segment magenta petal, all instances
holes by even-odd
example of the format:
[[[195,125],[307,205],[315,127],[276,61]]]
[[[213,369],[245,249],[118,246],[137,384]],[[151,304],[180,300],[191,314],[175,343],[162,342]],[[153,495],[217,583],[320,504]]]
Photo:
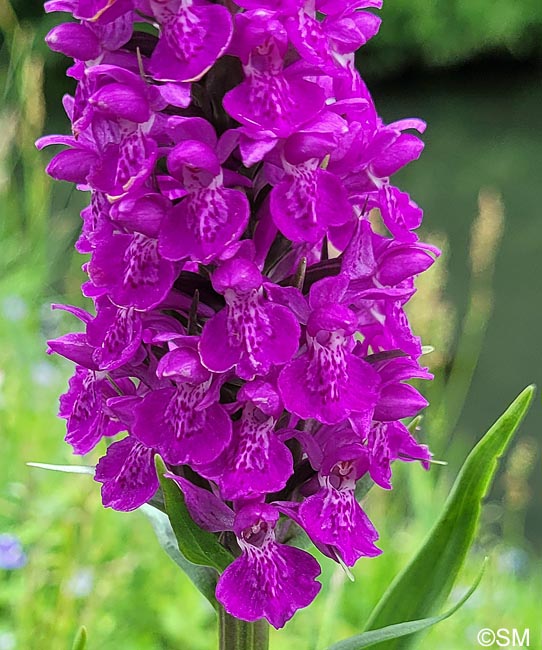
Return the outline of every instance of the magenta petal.
[[[359,363],[353,355],[347,354],[346,375],[341,375],[338,368],[309,360],[309,355],[305,354],[287,364],[280,373],[278,383],[281,396],[287,409],[302,418],[315,418],[324,423],[336,424],[342,421],[353,411],[365,411],[374,408],[377,396],[375,390],[378,383],[378,376],[366,362]]]
[[[258,339],[252,346],[247,346],[242,355],[237,367],[237,372],[240,377],[249,380],[256,375],[266,375],[273,365],[277,366],[282,365],[289,361],[298,349],[299,343],[300,329],[298,321],[289,309],[280,305],[271,303],[263,305],[261,318],[255,320],[255,334]],[[245,341],[245,345],[250,341]]]
[[[79,184],[85,184],[92,169],[97,160],[96,154],[88,150],[82,149],[68,149],[55,155],[47,166],[45,171],[53,178]]]
[[[157,491],[159,483],[154,464],[154,450],[142,445],[130,436],[109,446],[106,455],[100,459],[96,468],[95,480],[103,484],[102,489],[102,497],[103,505],[121,511],[130,511],[139,507],[151,499]]]
[[[72,447],[75,454],[83,455],[91,451],[103,437],[113,435],[123,430],[123,426],[117,422],[112,422],[104,411],[107,398],[115,394],[109,383],[104,379],[99,379],[94,372],[78,368],[69,382],[69,390],[60,397],[60,407],[59,416],[67,420],[67,434],[65,439]]]
[[[262,419],[262,412],[248,404],[245,408],[241,421],[235,424],[231,443],[228,449],[228,458],[218,480],[224,499],[231,500],[246,497],[252,497],[275,492],[282,489],[293,472],[293,459],[290,451],[273,430],[275,422],[273,418]]]
[[[131,86],[121,83],[110,83],[104,85],[99,89],[90,97],[89,102],[98,110],[105,114],[115,118],[125,119],[137,123],[143,123],[149,121],[151,114],[149,104],[141,89],[135,85]]]
[[[93,348],[88,342],[86,334],[81,331],[76,333],[70,333],[53,340],[48,341],[48,353],[56,353],[70,360],[79,365],[89,369],[97,370],[98,368],[93,356],[94,352]]]
[[[204,188],[188,195],[167,215],[163,222],[159,239],[159,251],[166,259],[173,260],[191,259],[198,262],[207,263],[221,254],[225,247],[240,237],[247,224],[250,209],[245,194],[239,191],[221,187],[214,189]]]
[[[97,348],[93,356],[100,369],[109,371],[120,367],[134,358],[139,348],[142,338],[142,328],[141,315],[133,309],[118,308],[104,300],[99,309],[98,316],[87,325],[87,335],[89,342]]]
[[[265,617],[275,628],[282,628],[298,609],[305,607],[312,602],[322,587],[315,579],[320,573],[318,562],[309,554],[299,549],[272,542],[262,549],[255,548],[235,560],[222,574],[217,585],[216,597],[230,615],[245,621],[255,621]]]
[[[228,334],[227,323],[227,309],[224,308],[209,320],[205,325],[202,332],[199,344],[199,349],[203,364],[210,370],[214,372],[224,372],[230,369],[239,361],[242,351],[241,345],[233,345]],[[216,344],[220,341],[220,345]]]
[[[98,38],[88,27],[83,24],[73,23],[65,23],[54,27],[44,39],[51,50],[62,53],[72,58],[82,60],[87,60],[94,59],[99,56],[101,50]]]
[[[117,234],[100,244],[93,253],[89,266],[89,276],[95,286],[105,288],[115,303],[122,306],[140,309],[149,309],[161,302],[170,291],[174,280],[174,268],[171,262],[162,258],[158,252],[158,242],[139,233],[132,235]]]
[[[379,397],[379,389],[380,379],[377,372],[372,368],[370,364],[352,355],[348,355],[347,368],[349,384],[345,391],[345,403],[350,411],[359,412],[364,412],[372,410],[375,406]]]
[[[166,472],[165,476],[175,481],[183,493],[186,505],[192,518],[198,526],[211,532],[217,532],[233,530],[234,514],[232,510],[222,501],[210,491],[197,486],[185,479],[170,472]]]
[[[199,79],[225,51],[230,40],[233,28],[230,12],[224,7],[209,5],[200,6],[183,3],[176,15],[165,11],[157,18],[162,24],[162,34],[151,58],[149,69],[154,78],[162,80],[187,82]]]
[[[222,406],[216,403],[206,409],[196,410],[203,396],[200,387],[183,384],[176,388],[156,390],[146,395],[136,408],[136,419],[132,434],[144,443],[157,448],[167,462],[174,464],[206,464],[214,460],[224,449],[231,439],[231,420]]]
[[[223,104],[227,112],[240,123],[250,127],[256,126],[262,129],[273,133],[280,137],[288,137],[299,125],[313,117],[324,106],[325,96],[323,90],[316,84],[300,79],[287,80],[284,76],[279,74],[275,78],[268,77],[261,81],[248,80],[235,87],[226,94],[223,100]]]
[[[386,421],[396,420],[417,415],[419,411],[425,408],[428,404],[427,400],[413,387],[407,384],[394,384],[396,385],[387,386],[382,389],[381,397],[376,407],[374,416],[375,420]]]
[[[303,527],[310,537],[321,544],[325,544],[335,547],[347,566],[353,566],[361,556],[374,557],[382,552],[373,544],[378,538],[378,534],[369,519],[355,499],[353,490],[338,490],[330,487],[323,488],[317,493],[307,499],[300,507],[299,516]]]

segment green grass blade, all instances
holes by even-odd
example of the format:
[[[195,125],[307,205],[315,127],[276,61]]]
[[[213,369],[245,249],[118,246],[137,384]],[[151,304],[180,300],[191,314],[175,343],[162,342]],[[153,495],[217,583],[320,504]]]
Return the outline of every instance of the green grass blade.
[[[85,626],[81,626],[75,638],[72,646],[72,650],[85,650],[87,646],[87,631]]]
[[[81,474],[91,475],[94,476],[95,472],[95,467],[91,466],[69,465],[61,465],[51,464],[32,462],[28,462],[27,465],[31,467],[64,473]]]
[[[156,455],[156,467],[163,493],[165,509],[178,542],[179,550],[190,563],[216,568],[220,573],[233,561],[233,557],[219,542],[215,535],[200,528],[192,519],[185,504],[183,493],[173,480],[163,477],[167,470],[161,458]]]
[[[461,599],[450,609],[440,615],[402,623],[390,625],[380,629],[368,631],[332,645],[328,650],[361,650],[381,643],[385,641],[401,638],[426,629],[448,618],[461,608],[474,592],[477,588],[482,578],[485,568],[486,561],[484,562],[481,571],[473,584]]]
[[[516,399],[506,411],[489,430],[470,453],[458,475],[439,518],[433,527],[418,553],[392,583],[370,616],[366,630],[373,630],[401,622],[424,618],[440,607],[450,592],[476,534],[483,500],[487,494],[498,465],[498,460],[506,450],[514,434],[525,415],[534,395],[535,387],[530,385]],[[380,646],[381,650],[393,650],[408,648],[415,637],[387,641]]]

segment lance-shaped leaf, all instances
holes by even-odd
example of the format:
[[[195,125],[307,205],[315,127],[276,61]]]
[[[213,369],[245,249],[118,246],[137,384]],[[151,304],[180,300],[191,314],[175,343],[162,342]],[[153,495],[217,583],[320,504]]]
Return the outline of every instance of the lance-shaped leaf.
[[[328,650],[361,650],[390,640],[397,639],[408,636],[426,629],[448,618],[461,608],[474,592],[478,586],[482,578],[486,564],[485,560],[481,570],[472,586],[458,602],[450,609],[440,615],[412,621],[390,625],[380,629],[368,631],[332,645]]]
[[[85,626],[81,626],[75,638],[72,646],[72,650],[85,650],[87,646],[87,631]]]
[[[527,411],[536,387],[530,386],[524,390],[471,451],[457,477],[440,516],[417,554],[392,583],[370,616],[366,630],[373,630],[405,621],[425,618],[439,608],[450,592],[476,534],[483,500],[487,494],[498,467],[498,460],[506,450],[514,434]],[[378,647],[382,650],[402,650],[412,644],[414,636],[386,641]]]
[[[207,599],[216,610],[218,606],[215,596],[215,592],[217,580],[217,574],[214,569],[189,562],[180,552],[177,540],[169,519],[165,513],[150,505],[145,504],[138,509],[149,519],[159,543],[162,548],[173,561],[181,568],[196,587]]]
[[[179,549],[183,556],[191,563],[214,568],[221,572],[233,561],[233,557],[219,542],[214,534],[204,530],[197,525],[190,515],[185,503],[184,495],[174,481],[164,477],[167,469],[160,457],[156,456],[156,467],[163,494],[165,509],[178,542]]]
[[[67,465],[47,464],[48,463],[27,462],[27,466],[56,472],[89,475],[94,476],[95,472],[95,466]],[[164,502],[161,488],[159,488],[156,493],[148,502],[149,505],[163,512],[165,512]]]
[[[61,465],[51,464],[32,462],[28,462],[27,466],[53,471],[65,473],[82,474],[91,475],[93,476],[95,472],[95,466],[65,465]]]

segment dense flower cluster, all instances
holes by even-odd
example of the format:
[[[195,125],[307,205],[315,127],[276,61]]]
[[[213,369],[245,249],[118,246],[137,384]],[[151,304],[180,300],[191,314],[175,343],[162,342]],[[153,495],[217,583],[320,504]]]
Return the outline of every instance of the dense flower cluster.
[[[299,526],[322,553],[351,567],[360,556],[377,556],[377,532],[355,497],[356,485],[364,477],[389,490],[392,460],[429,462],[430,455],[401,422],[427,406],[423,396],[405,381],[431,376],[420,364],[421,341],[412,334],[403,307],[415,291],[413,278],[432,264],[438,251],[417,239],[422,212],[409,196],[390,183],[390,176],[421,154],[424,124],[416,118],[385,125],[354,65],[354,52],[378,31],[380,19],[368,9],[379,8],[382,0],[49,0],[46,10],[69,12],[77,20],[56,26],[47,37],[48,46],[76,60],[69,73],[77,82],[76,93],[63,101],[72,124],[72,135],[43,137],[38,146],[65,145],[48,166],[48,174],[91,192],[76,250],[90,255],[83,292],[95,302],[95,314],[60,304],[82,322],[82,330],[51,341],[49,349],[75,362],[76,370],[59,412],[67,422],[67,441],[77,454],[87,454],[106,436],[126,435],[109,445],[96,470],[105,506],[128,511],[150,500],[159,488],[152,458],[160,453],[183,493],[194,520],[229,545],[236,558],[218,580],[217,597],[231,615],[250,621],[265,617],[277,628],[317,596],[319,567],[313,556],[287,543]]]

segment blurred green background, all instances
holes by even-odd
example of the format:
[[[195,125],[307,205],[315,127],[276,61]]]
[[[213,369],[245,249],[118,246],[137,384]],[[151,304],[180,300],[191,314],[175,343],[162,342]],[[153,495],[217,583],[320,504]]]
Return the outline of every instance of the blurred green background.
[[[417,548],[439,512],[449,488],[469,449],[526,384],[539,380],[542,256],[539,214],[542,159],[542,4],[537,0],[388,0],[382,13],[384,20],[380,35],[362,50],[358,61],[386,121],[417,115],[427,120],[426,152],[396,180],[425,210],[424,238],[443,247],[443,258],[421,281],[410,311],[417,332],[436,349],[426,360],[438,378],[426,391],[431,402],[419,435],[448,466],[433,466],[428,474],[417,466],[395,467],[393,493],[373,489],[365,505],[381,534],[382,557],[358,562],[352,584],[334,564],[323,561],[325,589],[312,605],[272,638],[272,649],[316,650],[360,630],[380,595]],[[215,644],[214,614],[158,547],[149,524],[140,513],[121,514],[101,509],[98,486],[89,477],[54,474],[26,467],[25,462],[77,463],[63,441],[64,423],[56,419],[57,400],[71,371],[71,365],[45,355],[45,340],[67,331],[75,325],[65,314],[48,309],[52,301],[80,303],[81,259],[72,252],[84,199],[65,184],[52,183],[43,172],[49,154],[38,154],[32,142],[43,133],[66,132],[69,126],[60,109],[60,96],[73,88],[63,75],[67,60],[46,50],[42,38],[59,16],[43,16],[40,2],[0,0],[0,483],[0,532],[18,535],[29,558],[24,568],[0,573],[0,650],[68,649],[78,626],[87,625],[92,650],[137,650],[212,649]],[[540,458],[542,416],[538,399],[501,469],[483,516],[483,526],[453,599],[472,581],[486,553],[491,560],[480,588],[462,610],[420,640],[421,649],[460,650],[476,647],[476,632],[483,627],[531,628],[531,648],[542,648],[539,607],[542,597],[542,516]]]

